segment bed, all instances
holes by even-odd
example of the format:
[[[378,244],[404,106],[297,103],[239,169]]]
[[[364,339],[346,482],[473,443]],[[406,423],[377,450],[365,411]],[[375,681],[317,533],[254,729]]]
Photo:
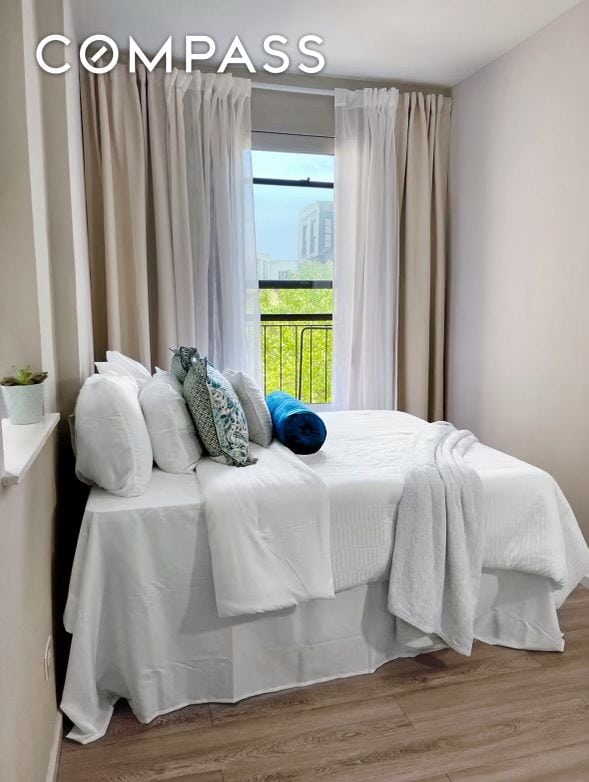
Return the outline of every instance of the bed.
[[[299,459],[327,486],[330,514],[330,550],[335,596],[256,614],[220,617],[217,605],[202,481],[204,474],[170,475],[155,468],[148,489],[140,498],[118,498],[94,487],[88,502],[77,548],[65,616],[66,628],[73,636],[61,708],[75,724],[68,737],[85,744],[105,734],[117,699],[126,698],[141,723],[190,704],[206,702],[234,702],[251,695],[371,672],[387,661],[444,647],[439,638],[411,634],[388,610],[387,595],[397,511],[404,487],[401,458],[408,441],[427,424],[404,413],[367,411],[323,414],[330,436],[319,453]],[[467,459],[482,481],[484,497],[482,519],[486,552],[476,603],[474,636],[485,643],[558,652],[565,648],[556,611],[575,586],[589,573],[589,552],[572,512],[553,478],[545,472],[478,443],[468,450]],[[540,518],[549,520],[554,539],[548,545],[559,550],[566,572],[557,585],[542,561],[523,569],[514,553]]]

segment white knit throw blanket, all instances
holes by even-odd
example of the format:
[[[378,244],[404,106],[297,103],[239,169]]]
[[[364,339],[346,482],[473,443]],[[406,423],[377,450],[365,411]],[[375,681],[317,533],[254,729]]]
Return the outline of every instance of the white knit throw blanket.
[[[478,474],[464,462],[464,454],[478,440],[471,432],[457,430],[448,422],[435,422],[421,430],[407,449],[404,471],[404,490],[398,509],[389,585],[388,607],[390,612],[424,634],[437,636],[456,651],[466,655],[471,653],[474,631],[474,622],[482,568],[483,536],[482,505],[482,485]]]

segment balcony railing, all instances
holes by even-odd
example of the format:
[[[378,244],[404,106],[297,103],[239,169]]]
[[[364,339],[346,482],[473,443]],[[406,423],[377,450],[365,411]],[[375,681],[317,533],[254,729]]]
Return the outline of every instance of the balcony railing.
[[[333,342],[331,314],[262,314],[261,342],[264,388],[266,394],[276,390],[286,391],[304,402],[312,404],[326,404],[331,402],[332,348]]]

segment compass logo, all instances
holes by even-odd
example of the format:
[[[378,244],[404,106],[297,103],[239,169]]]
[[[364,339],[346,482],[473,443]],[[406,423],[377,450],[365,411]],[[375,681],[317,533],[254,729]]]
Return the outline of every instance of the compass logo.
[[[95,74],[104,74],[113,69],[119,61],[119,47],[111,37],[103,34],[96,34],[85,39],[79,47],[79,60],[83,68]],[[170,35],[151,59],[142,49],[133,37],[129,36],[129,52],[128,65],[130,73],[135,73],[138,60],[151,72],[162,60],[166,71],[170,73],[173,68],[172,54],[173,50],[173,39]],[[313,46],[323,45],[323,37],[309,33],[297,40],[297,47],[302,59],[297,65],[298,70],[307,74],[317,74],[325,68],[325,56]],[[213,38],[207,35],[187,35],[184,40],[185,70],[192,73],[194,63],[210,61],[217,53],[217,45]],[[291,64],[289,54],[281,48],[290,42],[282,34],[270,34],[262,41],[262,48],[270,61],[263,64],[262,69],[271,74],[278,74],[287,70]],[[45,49],[52,44],[59,44],[67,47],[71,45],[71,40],[66,35],[54,34],[43,38],[36,47],[36,58],[39,65],[46,73],[61,74],[70,70],[72,64],[65,62],[60,65],[50,65],[45,58]],[[249,53],[237,34],[235,35],[216,71],[223,74],[229,65],[244,65],[250,73],[257,73]]]

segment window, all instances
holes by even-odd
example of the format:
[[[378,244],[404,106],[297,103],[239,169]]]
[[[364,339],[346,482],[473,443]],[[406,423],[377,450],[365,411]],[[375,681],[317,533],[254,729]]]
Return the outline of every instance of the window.
[[[322,404],[331,402],[333,239],[333,200],[334,164],[332,155],[255,150],[252,154],[254,181],[255,224],[262,327],[261,341],[265,392],[282,389],[309,403]]]
[[[324,247],[327,252],[327,250],[332,251],[332,225],[333,221],[331,217],[326,217],[324,224]]]

